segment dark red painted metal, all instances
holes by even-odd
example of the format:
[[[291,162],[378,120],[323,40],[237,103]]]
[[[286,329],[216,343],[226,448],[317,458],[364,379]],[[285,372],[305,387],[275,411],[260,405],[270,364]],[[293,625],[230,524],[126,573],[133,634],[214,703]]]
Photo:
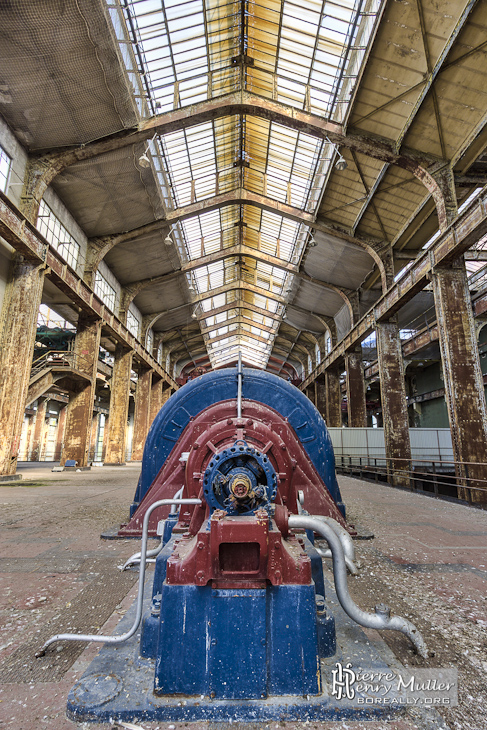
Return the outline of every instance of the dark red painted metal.
[[[290,513],[297,513],[297,491],[302,490],[304,494],[304,506],[310,513],[330,516],[342,525],[347,526],[342,515],[292,428],[284,417],[276,411],[257,402],[245,401],[244,417],[239,420],[235,417],[235,400],[219,402],[202,411],[186,428],[129,523],[120,527],[119,536],[124,537],[140,536],[144,515],[148,507],[157,500],[170,498],[184,486],[183,497],[201,497],[204,473],[213,454],[233,445],[236,439],[241,439],[268,456],[278,476],[276,504],[286,506]],[[175,533],[189,530],[193,536],[197,533],[204,519],[209,517],[209,509],[204,505],[200,507],[182,507],[179,522]],[[168,516],[169,508],[154,509],[149,524],[149,534],[155,537],[158,521]],[[187,462],[181,460],[183,453],[190,453]]]

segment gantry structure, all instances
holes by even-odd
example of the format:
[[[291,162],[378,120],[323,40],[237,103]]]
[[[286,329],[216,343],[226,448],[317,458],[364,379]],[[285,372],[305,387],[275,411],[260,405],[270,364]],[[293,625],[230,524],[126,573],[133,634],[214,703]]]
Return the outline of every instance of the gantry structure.
[[[41,4],[16,1],[0,6],[2,54],[0,109],[5,125],[3,136],[12,165],[0,205],[6,287],[2,312],[1,468],[4,474],[13,473],[27,393],[34,394],[30,368],[39,305],[46,303],[76,327],[75,354],[64,444],[64,455],[86,464],[100,344],[113,358],[107,462],[120,462],[132,370],[138,372],[135,453],[139,455],[151,419],[164,399],[194,373],[235,364],[239,351],[246,365],[267,369],[300,385],[333,427],[342,424],[342,388],[346,387],[348,426],[365,426],[367,415],[364,379],[367,367],[378,376],[390,471],[397,474],[410,455],[404,366],[406,332],[431,346],[442,363],[455,459],[462,476],[480,473],[486,460],[487,416],[468,278],[485,266],[484,239],[487,229],[484,152],[487,145],[486,47],[486,1],[300,0],[240,1],[206,0],[55,0]],[[364,345],[375,338],[364,365]]]

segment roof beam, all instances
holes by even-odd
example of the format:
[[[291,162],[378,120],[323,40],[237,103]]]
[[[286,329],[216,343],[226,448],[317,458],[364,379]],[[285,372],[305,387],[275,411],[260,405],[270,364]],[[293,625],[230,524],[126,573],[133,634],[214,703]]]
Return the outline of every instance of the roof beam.
[[[136,127],[118,132],[88,144],[75,147],[39,150],[32,156],[23,196],[29,219],[33,217],[28,200],[32,200],[33,208],[40,201],[46,188],[59,173],[70,165],[138,143],[144,143],[156,133],[161,135],[200,124],[209,120],[231,115],[249,115],[271,120],[288,127],[323,139],[327,137],[334,143],[387,163],[397,165],[407,170],[420,180],[435,199],[441,221],[444,204],[441,190],[427,168],[438,163],[438,159],[427,154],[405,149],[399,154],[395,141],[366,134],[346,134],[340,124],[276,101],[267,99],[245,91],[238,91],[156,116],[142,122]]]
[[[353,349],[374,331],[376,322],[387,321],[420,291],[428,284],[431,272],[434,267],[449,265],[487,233],[487,186],[457,217],[449,227],[414,263],[403,275],[374,305],[337,345],[332,350],[299,387],[303,390],[328,368],[342,359],[347,352]]]

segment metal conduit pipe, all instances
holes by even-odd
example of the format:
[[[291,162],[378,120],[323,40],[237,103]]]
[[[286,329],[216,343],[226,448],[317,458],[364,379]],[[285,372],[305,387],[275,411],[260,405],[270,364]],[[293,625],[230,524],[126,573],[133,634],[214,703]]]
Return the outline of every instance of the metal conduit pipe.
[[[136,552],[130,557],[120,569],[122,572],[126,570],[131,565],[139,564],[140,562],[141,552]],[[162,537],[160,543],[157,547],[147,551],[146,556],[146,562],[155,562],[147,559],[157,556],[162,550],[163,546]],[[177,510],[176,509],[176,503],[173,501],[180,499],[183,492],[183,487],[173,496],[170,512],[170,514],[175,514]]]
[[[300,528],[313,530],[324,538],[328,543],[332,552],[334,580],[337,596],[345,613],[357,623],[365,627],[382,630],[387,629],[399,631],[407,636],[413,644],[416,650],[423,658],[427,658],[428,654],[425,642],[417,628],[408,620],[398,616],[391,617],[389,608],[383,604],[375,606],[375,615],[362,611],[353,601],[348,590],[345,558],[341,542],[331,527],[316,516],[290,515],[288,522],[290,528]]]
[[[347,530],[334,519],[326,516],[316,515],[315,517],[331,527],[340,540],[344,553],[346,565],[352,575],[357,575],[359,572],[355,564],[355,551],[353,541]],[[332,556],[331,550],[323,550],[317,547],[316,549],[323,558],[331,558]]]
[[[147,548],[149,519],[153,511],[159,507],[175,504],[196,505],[201,504],[201,500],[196,498],[186,499],[175,499],[173,498],[156,501],[148,508],[145,514],[143,524],[141,544],[140,570],[138,584],[136,615],[132,627],[125,633],[121,635],[115,636],[88,634],[61,634],[55,635],[48,639],[40,650],[34,655],[38,658],[44,655],[48,646],[55,642],[62,641],[70,641],[99,642],[109,644],[119,644],[124,642],[131,638],[136,632],[140,624],[142,616]]]

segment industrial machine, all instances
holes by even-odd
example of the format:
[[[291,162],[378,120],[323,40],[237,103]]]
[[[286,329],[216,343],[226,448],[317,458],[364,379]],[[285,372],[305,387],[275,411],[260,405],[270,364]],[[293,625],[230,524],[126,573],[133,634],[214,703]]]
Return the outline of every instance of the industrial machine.
[[[338,716],[323,675],[323,663],[329,657],[344,657],[344,642],[337,648],[335,618],[327,607],[321,552],[313,545],[316,534],[326,539],[333,560],[335,591],[345,613],[360,625],[399,630],[407,635],[421,654],[425,655],[425,644],[413,625],[399,617],[391,617],[387,606],[378,605],[374,614],[365,613],[355,605],[348,592],[346,566],[353,572],[353,528],[348,525],[335,474],[332,445],[323,420],[312,404],[298,389],[273,374],[240,367],[208,373],[186,384],[167,402],[154,421],[146,442],[141,474],[127,524],[120,527],[119,536],[141,536],[139,593],[132,615],[126,617],[117,636],[56,635],[45,644],[68,639],[104,642],[106,646],[68,697],[68,714],[72,719],[106,721],[110,718],[175,720],[226,719],[244,720],[277,718],[302,719]],[[146,566],[149,556],[156,560],[152,587],[144,589]],[[146,551],[150,536],[162,538],[156,549]]]

